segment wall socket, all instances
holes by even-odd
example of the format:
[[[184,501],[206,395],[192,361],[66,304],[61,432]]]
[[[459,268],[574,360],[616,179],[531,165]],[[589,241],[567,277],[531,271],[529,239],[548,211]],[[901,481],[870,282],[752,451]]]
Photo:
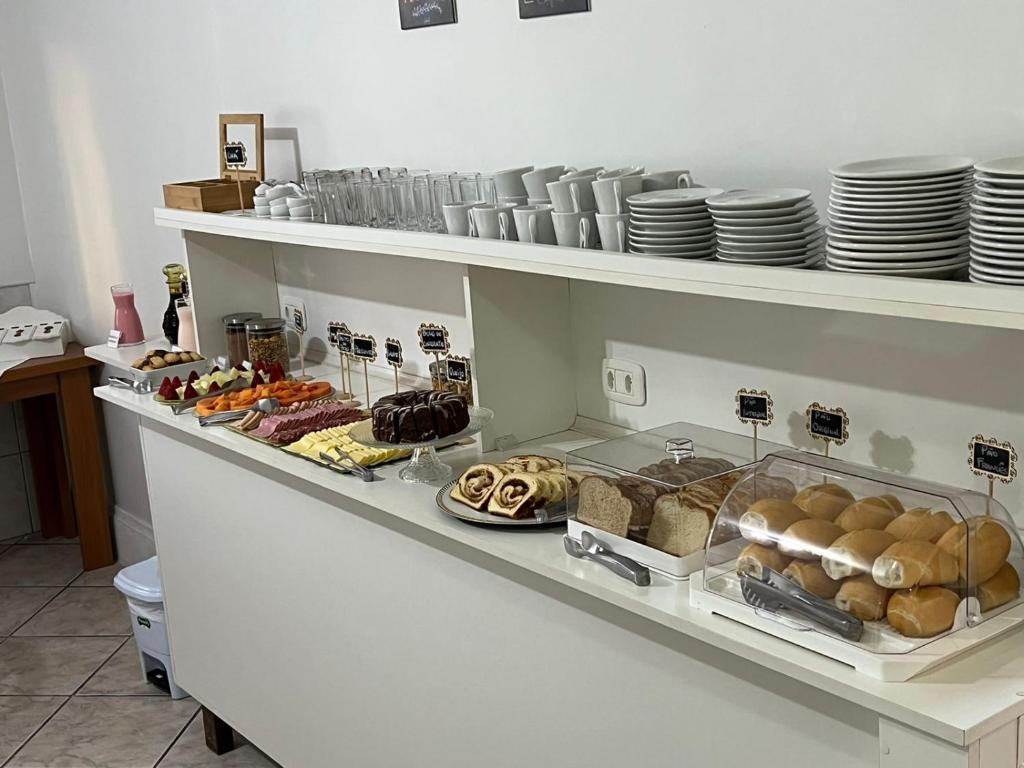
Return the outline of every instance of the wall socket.
[[[642,366],[634,362],[617,359],[605,358],[602,364],[602,384],[605,396],[608,400],[630,405],[641,406],[646,403],[646,381],[645,372]]]

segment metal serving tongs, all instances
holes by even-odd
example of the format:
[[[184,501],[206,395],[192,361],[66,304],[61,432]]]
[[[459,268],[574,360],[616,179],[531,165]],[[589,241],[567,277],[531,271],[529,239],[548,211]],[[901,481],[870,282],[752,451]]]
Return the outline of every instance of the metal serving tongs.
[[[199,423],[201,427],[223,424],[239,420],[251,412],[260,411],[264,413],[271,413],[279,408],[279,401],[274,398],[265,398],[258,401],[250,409],[224,412],[199,417]]]
[[[577,541],[568,534],[563,534],[563,544],[566,551],[570,556],[581,559],[589,559],[603,565],[617,575],[632,582],[638,586],[649,586],[651,582],[651,573],[649,568],[623,555],[616,553],[604,545],[590,532],[583,530],[581,534],[581,541]]]
[[[860,640],[864,629],[863,622],[804,589],[794,582],[774,570],[764,567],[761,578],[748,573],[740,573],[741,591],[746,602],[754,607],[776,613],[780,611],[792,611],[821,625],[844,638],[854,641]]]
[[[137,381],[123,377],[111,376],[108,380],[109,385],[116,388],[126,389],[132,391],[136,394],[150,394],[153,390],[152,384],[148,381]]]
[[[320,452],[320,458],[347,473],[355,475],[359,477],[365,482],[373,482],[378,478],[372,468],[366,467],[360,464],[356,461],[346,452],[339,448],[332,448],[338,455],[338,459],[325,452]]]

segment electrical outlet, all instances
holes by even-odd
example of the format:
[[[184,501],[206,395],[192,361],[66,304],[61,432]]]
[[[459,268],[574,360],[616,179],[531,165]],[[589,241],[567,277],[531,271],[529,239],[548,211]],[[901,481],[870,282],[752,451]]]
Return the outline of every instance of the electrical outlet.
[[[634,362],[617,359],[604,359],[602,365],[602,376],[603,388],[606,398],[611,401],[630,405],[641,406],[646,403],[646,383],[645,372],[642,366]]]

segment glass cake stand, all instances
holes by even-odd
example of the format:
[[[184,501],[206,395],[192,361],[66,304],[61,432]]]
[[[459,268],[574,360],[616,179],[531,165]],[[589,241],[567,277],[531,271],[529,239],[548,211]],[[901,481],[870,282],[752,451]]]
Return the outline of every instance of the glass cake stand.
[[[387,449],[413,449],[413,454],[407,465],[399,473],[400,479],[406,482],[430,484],[447,481],[453,473],[452,467],[442,462],[436,451],[437,448],[453,444],[464,438],[478,434],[493,418],[494,414],[492,410],[481,407],[469,407],[470,425],[460,432],[440,439],[416,443],[389,443],[377,441],[372,434],[372,420],[361,421],[351,429],[349,436],[353,441],[372,448]]]

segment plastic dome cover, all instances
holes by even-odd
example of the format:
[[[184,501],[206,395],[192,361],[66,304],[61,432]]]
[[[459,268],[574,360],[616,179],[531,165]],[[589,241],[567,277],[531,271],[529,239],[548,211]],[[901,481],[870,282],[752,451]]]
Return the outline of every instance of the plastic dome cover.
[[[1019,604],[1024,549],[1012,519],[1000,502],[982,494],[897,475],[825,457],[785,450],[765,457],[736,484],[721,507],[708,540],[702,591],[742,604],[761,618],[768,616],[789,630],[813,631],[877,654],[904,654],[964,628],[977,625]]]

